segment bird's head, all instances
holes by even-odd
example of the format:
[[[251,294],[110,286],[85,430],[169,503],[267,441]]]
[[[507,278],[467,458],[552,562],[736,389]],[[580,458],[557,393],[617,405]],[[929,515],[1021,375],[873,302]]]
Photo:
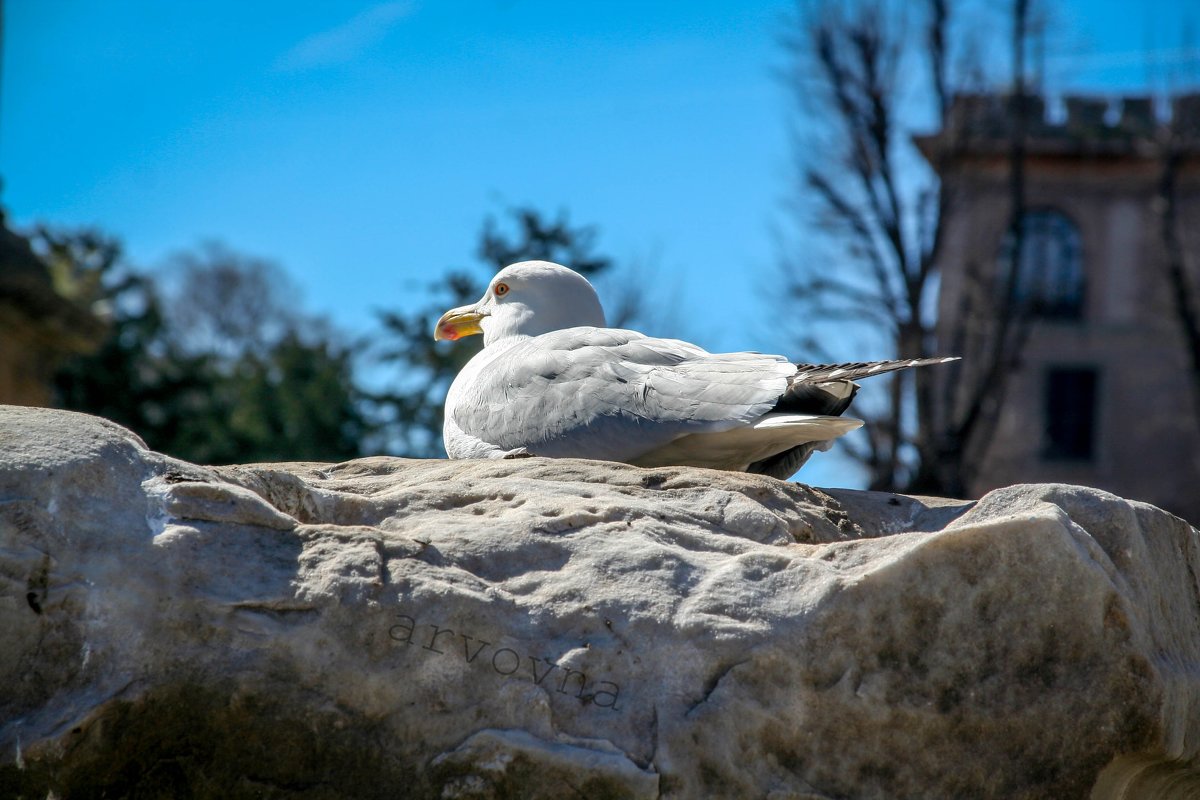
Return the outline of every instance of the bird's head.
[[[483,333],[485,346],[511,336],[534,336],[558,329],[582,326],[606,327],[605,317],[595,289],[583,276],[561,265],[544,261],[527,261],[508,266],[495,275],[480,302],[446,311],[437,322],[434,333],[434,340],[455,340],[465,336]]]

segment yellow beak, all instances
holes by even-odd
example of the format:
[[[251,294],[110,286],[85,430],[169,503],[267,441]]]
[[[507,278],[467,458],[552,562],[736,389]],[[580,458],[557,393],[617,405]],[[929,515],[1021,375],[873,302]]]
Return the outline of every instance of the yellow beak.
[[[484,315],[479,313],[474,306],[464,306],[447,311],[442,315],[436,324],[434,334],[434,341],[448,340],[453,341],[463,337],[483,333],[479,323]]]

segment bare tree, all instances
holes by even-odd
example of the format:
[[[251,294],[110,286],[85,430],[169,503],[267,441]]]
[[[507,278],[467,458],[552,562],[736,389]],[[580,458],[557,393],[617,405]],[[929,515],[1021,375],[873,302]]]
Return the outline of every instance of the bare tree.
[[[1159,220],[1159,232],[1163,249],[1163,266],[1172,305],[1189,362],[1195,418],[1200,421],[1200,275],[1196,274],[1200,266],[1193,262],[1194,256],[1184,244],[1185,210],[1188,206],[1181,202],[1180,180],[1186,164],[1195,162],[1200,155],[1200,94],[1176,97],[1174,115],[1170,121],[1159,126],[1157,144],[1160,156],[1160,169],[1155,207]],[[1191,210],[1200,204],[1193,187]]]
[[[953,353],[969,357],[952,379],[931,369],[893,376],[885,403],[866,408],[867,445],[850,453],[868,468],[871,488],[962,494],[969,457],[977,456],[993,432],[1004,388],[1026,334],[1018,288],[1024,188],[1023,150],[1029,102],[1024,65],[1030,0],[1015,0],[1012,9],[1013,86],[1009,96],[1011,124],[1009,259],[997,281],[993,264],[977,265],[971,272],[982,291],[966,292],[973,305],[958,316],[964,327],[939,344],[935,336],[935,310],[945,220],[953,204],[951,183],[942,179],[972,132],[966,127],[942,132],[941,145],[930,154],[932,171],[921,171],[912,152],[913,106],[946,124],[954,94],[951,4],[946,0],[927,0],[914,15],[919,37],[905,37],[914,9],[877,2],[823,5],[800,15],[793,36],[785,42],[796,69],[790,79],[803,108],[817,98],[816,114],[832,135],[820,161],[804,163],[802,191],[815,198],[824,230],[841,246],[836,269],[789,263],[789,300],[802,304],[805,320],[862,324],[882,337],[896,358],[914,358]],[[808,342],[815,357],[842,355],[826,352]]]
[[[281,267],[271,261],[239,253],[218,242],[206,242],[200,248],[176,253],[164,272],[165,300],[182,339],[179,343],[187,352],[212,352],[233,358],[248,352],[266,352],[285,332],[312,325],[314,320],[306,320],[306,326],[299,326],[295,310],[300,306],[299,290]]]
[[[953,365],[941,376],[939,402],[934,403],[928,394],[918,399],[927,410],[918,437],[919,462],[907,490],[965,497],[995,435],[1011,379],[1019,368],[1021,355],[1031,332],[1036,294],[1025,295],[1023,263],[1026,220],[1026,145],[1034,109],[1041,114],[1041,101],[1030,91],[1026,61],[1030,40],[1030,0],[1011,0],[1011,85],[1007,96],[1008,182],[1008,218],[1003,251],[998,261],[962,265],[969,287],[962,295],[962,306],[953,317],[952,324],[940,326],[945,341],[940,344],[963,356],[963,361]],[[962,138],[941,156],[947,160],[956,158],[974,132],[968,129],[958,132]],[[940,175],[949,164],[944,162],[938,169]]]

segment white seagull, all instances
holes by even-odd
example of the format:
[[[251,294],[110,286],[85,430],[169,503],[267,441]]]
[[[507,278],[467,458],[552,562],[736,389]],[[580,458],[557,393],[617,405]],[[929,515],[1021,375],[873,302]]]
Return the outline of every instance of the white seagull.
[[[782,356],[746,352],[714,354],[685,341],[648,337],[635,331],[608,328],[596,291],[584,277],[564,266],[544,261],[528,261],[507,266],[493,278],[480,302],[448,311],[437,321],[434,340],[452,340],[482,332],[485,347],[462,368],[450,387],[445,406],[444,443],[450,459],[537,456],[588,458],[650,466],[684,465],[766,474],[786,480],[817,450],[827,450],[834,439],[863,425],[861,420],[842,416],[858,389],[855,379],[896,370],[957,360],[940,358],[820,365],[793,363]]]

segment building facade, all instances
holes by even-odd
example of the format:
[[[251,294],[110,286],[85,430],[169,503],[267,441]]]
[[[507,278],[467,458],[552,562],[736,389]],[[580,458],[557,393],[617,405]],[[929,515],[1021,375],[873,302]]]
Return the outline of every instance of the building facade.
[[[1200,285],[1200,134],[1200,96],[1177,97],[1167,118],[1146,97],[1113,102],[1067,97],[1064,120],[1049,121],[1041,100],[1031,100],[1024,142],[1024,207],[1017,293],[1028,310],[1026,333],[1017,355],[992,436],[967,487],[975,495],[1012,483],[1065,482],[1093,486],[1158,505],[1200,523],[1200,423],[1191,355],[1180,322],[1168,265],[1160,189],[1165,165],[1164,132],[1183,133],[1175,175],[1176,225],[1192,286]],[[1008,100],[998,96],[971,96],[955,101],[942,132],[916,141],[950,193],[938,261],[941,277],[938,331],[942,346],[972,324],[972,297],[986,296],[1011,253],[1010,122]],[[1200,308],[1200,290],[1189,301]]]
[[[50,269],[32,250],[29,241],[8,228],[4,213],[0,209],[0,404],[31,406],[48,406],[52,398],[52,382],[55,370],[70,355],[95,351],[106,331],[104,323],[89,310],[66,298],[56,290]]]

